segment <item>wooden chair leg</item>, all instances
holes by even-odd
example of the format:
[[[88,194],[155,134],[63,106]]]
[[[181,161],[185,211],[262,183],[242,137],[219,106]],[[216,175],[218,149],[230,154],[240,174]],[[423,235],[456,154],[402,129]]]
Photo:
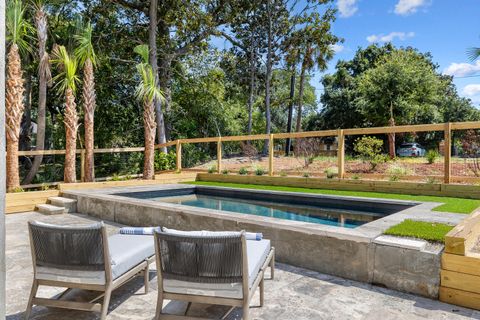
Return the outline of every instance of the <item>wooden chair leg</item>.
[[[275,269],[275,254],[273,254],[270,264],[271,272],[271,277],[270,277],[273,281],[274,277]]]
[[[147,294],[149,290],[149,265],[147,262],[147,265],[144,271],[144,282],[145,294]]]
[[[157,297],[156,315],[155,318],[157,320],[159,320],[161,316],[163,308],[163,293],[159,291]]]
[[[33,300],[35,297],[38,290],[38,283],[34,278],[32,285],[31,291],[28,304],[27,303],[27,308],[24,316],[25,320],[28,320],[30,316],[33,306]]]
[[[249,312],[249,303],[248,299],[245,299],[243,303],[243,320],[248,320],[250,319]]]
[[[264,303],[264,280],[263,278],[260,282],[259,287],[260,303],[260,307],[263,307]]]
[[[105,292],[104,299],[102,304],[101,315],[100,319],[103,320],[105,320],[107,315],[110,301],[112,289],[109,287],[108,287]]]

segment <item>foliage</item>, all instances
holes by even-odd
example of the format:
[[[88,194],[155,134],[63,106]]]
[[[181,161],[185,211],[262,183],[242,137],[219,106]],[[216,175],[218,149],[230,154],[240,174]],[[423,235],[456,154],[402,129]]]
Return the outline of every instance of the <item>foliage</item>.
[[[9,190],[8,192],[13,193],[21,193],[26,191],[21,187],[19,186],[16,187],[13,187],[15,188]]]
[[[77,74],[78,62],[75,56],[69,54],[64,46],[56,46],[53,51],[53,58],[51,62],[56,65],[59,72],[53,79],[59,92],[64,93],[69,89],[75,92],[77,88],[77,85],[80,81]]]
[[[248,169],[244,167],[242,167],[243,168],[240,168],[238,173],[240,174],[238,175],[248,175],[249,173]]]
[[[304,161],[304,168],[308,168],[310,164],[312,164],[316,156],[318,156],[320,152],[320,143],[319,139],[313,138],[302,138],[297,140],[294,146],[294,153],[296,158],[302,157]]]
[[[434,208],[433,211],[456,213],[469,214],[480,206],[480,200],[475,199],[433,196],[410,195],[381,192],[350,191],[326,189],[317,189],[294,187],[288,187],[265,185],[244,184],[230,183],[223,183],[203,181],[192,181],[187,184],[205,185],[220,186],[236,188],[267,190],[321,194],[347,196],[373,198],[390,199],[394,199],[421,202],[433,202],[442,203],[442,204]]]
[[[227,169],[223,169],[222,172],[222,174],[227,175],[229,174],[229,170]]]
[[[310,173],[309,172],[305,172],[301,175],[305,178],[306,178],[310,177]]]
[[[134,48],[135,53],[137,53],[142,59],[142,61],[136,65],[137,71],[140,76],[140,81],[135,90],[135,95],[140,101],[145,102],[150,102],[156,99],[162,99],[163,95],[156,84],[156,79],[152,69],[148,62],[148,55],[149,49],[147,45],[139,45]]]
[[[97,64],[97,57],[93,46],[92,39],[92,35],[93,29],[91,23],[86,23],[84,26],[83,23],[79,23],[78,28],[79,28],[78,32],[75,36],[76,43],[77,45],[74,52],[80,66],[83,66],[87,60],[90,60],[94,66]]]
[[[461,141],[463,153],[463,157],[467,158],[466,161],[468,168],[473,172],[476,177],[480,177],[480,151],[479,153],[480,145],[480,135],[474,130],[467,130],[463,136]]]
[[[363,137],[357,139],[354,146],[354,150],[358,155],[364,162],[368,162],[370,165],[370,171],[374,171],[379,164],[385,162],[387,158],[382,152],[383,142],[382,140],[374,137],[363,136]]]
[[[327,168],[324,172],[326,175],[327,179],[332,179],[338,176],[338,169],[334,167],[329,167],[331,168]]]
[[[155,171],[174,170],[176,167],[176,154],[173,150],[168,153],[159,152],[155,152],[154,165]]]
[[[30,41],[32,37],[31,36],[32,31],[33,33],[33,28],[30,24],[25,16],[25,8],[21,0],[10,0],[7,5],[6,12],[5,22],[7,31],[6,38],[9,43],[17,45],[21,53],[25,54],[31,51]]]
[[[266,170],[265,169],[261,167],[256,167],[254,171],[255,175],[259,176],[263,176],[262,175],[266,174]]]
[[[452,230],[454,226],[449,225],[440,223],[434,223],[428,222],[418,221],[407,219],[399,224],[393,226],[386,230],[384,234],[403,237],[409,237],[427,240],[428,241],[439,242],[443,243],[447,233]]]
[[[208,173],[212,174],[217,172],[217,168],[216,165],[213,165],[208,168]]]
[[[431,149],[429,150],[428,150],[425,156],[429,164],[432,164],[436,162],[440,156],[439,152],[435,149]]]
[[[410,170],[404,166],[399,165],[395,164],[396,165],[391,166],[387,169],[387,173],[390,175],[389,178],[390,181],[397,181],[401,180],[401,178],[407,175],[411,174]]]

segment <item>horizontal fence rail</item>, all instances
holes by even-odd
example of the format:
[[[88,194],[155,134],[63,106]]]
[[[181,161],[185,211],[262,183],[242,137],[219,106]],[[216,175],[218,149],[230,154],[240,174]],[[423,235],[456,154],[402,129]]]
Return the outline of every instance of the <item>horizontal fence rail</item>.
[[[444,132],[444,171],[443,182],[448,184],[452,181],[451,168],[452,131],[457,130],[467,130],[480,129],[480,121],[473,122],[457,122],[432,124],[410,125],[364,128],[358,128],[314,131],[283,133],[263,134],[197,138],[179,139],[165,143],[155,145],[155,149],[167,147],[175,147],[176,151],[176,169],[178,172],[182,171],[182,145],[186,144],[207,143],[217,143],[217,164],[216,169],[219,174],[222,170],[222,144],[225,142],[236,142],[262,140],[268,141],[269,145],[268,152],[268,173],[270,176],[274,175],[274,141],[280,139],[294,139],[324,137],[336,137],[338,141],[338,146],[336,152],[337,157],[338,177],[341,179],[346,178],[345,165],[345,137],[350,136],[387,134],[421,132]],[[126,148],[106,148],[94,149],[94,154],[109,153],[143,152],[145,147],[128,147]],[[31,151],[19,151],[17,155],[22,156],[51,155],[61,155],[65,154],[65,150],[35,150]],[[82,169],[82,181],[83,179],[83,168],[85,153],[85,149],[77,149],[76,153],[81,155]]]

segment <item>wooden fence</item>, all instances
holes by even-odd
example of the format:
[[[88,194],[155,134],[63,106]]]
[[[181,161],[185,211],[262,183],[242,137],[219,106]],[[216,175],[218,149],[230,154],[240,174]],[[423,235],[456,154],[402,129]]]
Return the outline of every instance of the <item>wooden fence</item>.
[[[444,174],[443,181],[447,184],[452,182],[451,166],[452,132],[456,130],[480,129],[480,121],[475,122],[459,122],[432,124],[385,127],[359,128],[316,131],[285,133],[263,134],[235,136],[215,137],[180,139],[155,146],[156,149],[164,147],[170,147],[175,146],[176,150],[176,168],[178,172],[182,171],[182,145],[197,143],[217,143],[217,170],[220,174],[222,170],[222,143],[236,141],[244,141],[265,140],[269,142],[268,159],[268,175],[274,176],[274,141],[280,139],[329,137],[336,136],[338,141],[337,158],[338,178],[343,179],[346,177],[345,165],[345,137],[350,136],[371,135],[397,133],[424,132],[444,131]],[[111,153],[134,152],[140,152],[144,151],[144,147],[135,147],[133,148],[116,148],[94,149],[94,153]],[[60,155],[65,154],[65,150],[46,150],[44,151],[20,151],[18,156],[51,155]],[[80,154],[81,160],[81,176],[83,182],[84,172],[85,149],[78,149],[76,154]]]

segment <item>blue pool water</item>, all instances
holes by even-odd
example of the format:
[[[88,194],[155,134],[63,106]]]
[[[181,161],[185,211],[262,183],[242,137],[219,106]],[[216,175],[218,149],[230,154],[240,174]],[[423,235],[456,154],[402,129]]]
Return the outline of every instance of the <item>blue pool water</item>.
[[[350,210],[342,210],[305,205],[288,205],[265,201],[247,200],[198,194],[192,194],[190,195],[168,196],[149,198],[149,200],[178,204],[200,208],[214,209],[219,210],[268,217],[290,220],[350,228],[354,228],[382,217],[382,215]]]

